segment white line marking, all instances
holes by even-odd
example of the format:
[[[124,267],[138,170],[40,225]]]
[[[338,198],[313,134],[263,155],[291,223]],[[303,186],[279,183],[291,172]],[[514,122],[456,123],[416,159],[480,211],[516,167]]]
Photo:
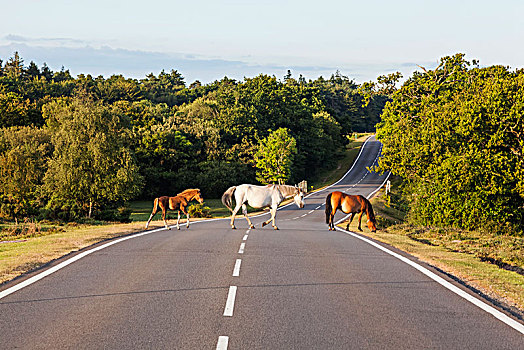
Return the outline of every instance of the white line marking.
[[[312,210],[307,213],[310,214],[314,212],[314,210]]]
[[[245,243],[241,243],[238,253],[241,254],[245,253],[244,252],[245,247]]]
[[[405,257],[394,252],[362,236],[360,236],[353,232],[342,229],[337,226],[335,226],[336,229],[361,240],[379,249],[411,266],[441,285],[459,296],[470,302],[521,333],[524,334],[524,325],[514,320],[481,300],[474,297],[429,270]],[[380,186],[367,196],[368,199],[373,196],[386,182],[390,175],[389,173],[384,181]],[[335,225],[343,221],[350,215],[347,216],[337,221]]]
[[[299,217],[304,217],[308,214],[304,214]]]
[[[216,350],[227,350],[228,346],[228,342],[229,338],[228,336],[219,336],[218,342],[217,345]]]
[[[495,317],[521,333],[524,334],[524,326],[491,306],[465,292],[459,288],[432,272],[420,265],[403,256],[393,252],[386,248],[370,240],[360,236],[350,231],[349,232],[335,226],[337,230],[357,238],[379,249],[413,267],[436,282],[485,311],[489,313]]]
[[[241,259],[237,259],[234,268],[232,277],[238,277],[240,272],[240,268],[242,260]]]
[[[246,241],[248,237],[247,233],[245,236],[244,234],[243,241]]]
[[[144,232],[131,236],[124,237],[107,243],[92,249],[88,250],[76,255],[75,256],[32,277],[16,285],[5,290],[0,292],[0,300],[8,295],[13,293],[40,280],[49,275],[77,261],[84,257],[102,249],[129,239],[135,238],[159,231],[166,230],[165,228],[160,228],[153,230]]]
[[[230,286],[228,295],[226,303],[225,310],[223,316],[233,316],[233,312],[236,294],[237,288],[237,286]]]
[[[354,167],[357,163],[366,145],[372,137],[371,136],[366,139],[366,140],[360,149],[359,153],[357,157],[354,161],[351,168],[336,182],[331,185],[324,188],[318,191],[312,193],[305,197],[306,199],[310,196],[314,195],[327,190],[332,187],[336,185],[340,182],[352,171]],[[287,205],[291,205],[293,203],[291,203]]]
[[[318,209],[323,205],[320,205],[315,208],[317,210]]]

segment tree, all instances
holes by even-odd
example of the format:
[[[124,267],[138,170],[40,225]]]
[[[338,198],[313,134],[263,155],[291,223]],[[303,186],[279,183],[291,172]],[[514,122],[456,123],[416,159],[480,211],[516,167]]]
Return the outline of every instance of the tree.
[[[257,151],[254,156],[255,163],[257,168],[257,180],[264,184],[273,183],[283,184],[288,180],[291,174],[291,168],[295,154],[297,152],[295,139],[289,135],[289,130],[285,128],[280,128],[275,131],[271,131],[268,137],[261,140]]]
[[[383,113],[381,122],[377,128],[377,136],[384,146],[379,166],[405,178],[406,199],[411,203],[410,217],[413,222],[426,225],[452,226],[468,229],[479,229],[499,231],[509,227],[518,232],[524,231],[524,163],[522,154],[524,142],[524,71],[520,70],[513,72],[506,67],[496,66],[470,69],[471,63],[465,60],[461,53],[450,57],[443,57],[437,69],[414,73],[393,96]]]
[[[38,78],[40,75],[40,71],[37,65],[36,65],[32,60],[26,70],[26,75],[31,78]]]
[[[31,127],[0,128],[0,182],[3,186],[0,186],[0,214],[10,219],[17,219],[24,216],[36,215],[44,203],[40,189],[51,152],[50,136],[46,130]]]
[[[137,165],[129,146],[130,128],[128,120],[122,115],[85,95],[81,95],[70,100],[61,99],[45,105],[43,110],[47,125],[52,134],[51,140],[54,147],[54,152],[44,179],[46,191],[50,199],[48,205],[50,209],[67,212],[73,218],[83,215],[90,217],[95,209],[102,209],[110,204],[131,199],[138,192],[141,182]]]
[[[15,79],[21,77],[24,71],[23,63],[23,59],[19,56],[18,52],[15,52],[13,57],[10,58],[6,63],[4,67],[4,71],[7,76]]]

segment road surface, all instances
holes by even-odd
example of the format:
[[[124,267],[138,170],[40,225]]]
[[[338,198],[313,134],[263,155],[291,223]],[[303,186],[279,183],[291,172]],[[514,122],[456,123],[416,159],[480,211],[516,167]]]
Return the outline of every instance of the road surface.
[[[524,349],[524,334],[399,259],[357,238],[340,231],[328,232],[323,205],[327,194],[334,189],[367,196],[384,182],[386,176],[368,172],[366,168],[375,162],[380,152],[381,144],[372,138],[365,146],[351,171],[335,186],[306,198],[306,207],[300,210],[293,204],[277,211],[278,232],[268,226],[260,228],[267,215],[252,219],[257,228],[248,231],[246,219],[237,217],[237,231],[230,228],[228,219],[192,224],[189,230],[151,230],[108,246],[98,245],[98,250],[85,250],[82,258],[73,262],[63,259],[52,264],[45,272],[61,263],[66,266],[16,291],[22,280],[2,286],[0,293],[0,349],[330,349]]]

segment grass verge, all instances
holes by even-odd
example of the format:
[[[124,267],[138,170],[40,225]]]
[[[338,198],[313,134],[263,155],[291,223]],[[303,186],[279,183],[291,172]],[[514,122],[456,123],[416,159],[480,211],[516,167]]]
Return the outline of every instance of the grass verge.
[[[465,284],[492,299],[519,318],[524,320],[524,276],[521,272],[524,264],[524,242],[523,237],[483,235],[477,232],[471,232],[449,229],[418,227],[403,223],[403,212],[388,205],[382,189],[371,201],[379,224],[379,230],[375,233],[371,233],[365,224],[367,218],[363,215],[362,234],[369,237],[397,248],[414,256],[420,260],[439,269],[461,281]],[[349,229],[358,233],[358,221],[356,217]],[[502,264],[492,263],[503,261],[506,265],[501,268]],[[345,228],[347,223],[340,223],[340,227]]]

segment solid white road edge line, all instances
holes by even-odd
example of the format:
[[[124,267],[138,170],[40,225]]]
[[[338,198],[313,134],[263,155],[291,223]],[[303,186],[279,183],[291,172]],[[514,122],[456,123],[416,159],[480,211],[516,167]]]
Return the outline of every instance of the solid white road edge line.
[[[217,344],[216,350],[227,350],[228,346],[228,342],[229,338],[228,336],[219,336]]]
[[[436,282],[485,311],[489,313],[495,317],[521,333],[524,334],[524,326],[491,306],[467,293],[462,290],[451,283],[420,265],[403,256],[396,253],[368,239],[358,235],[353,232],[345,230],[335,226],[338,230],[361,240],[387,253],[413,267]]]
[[[237,286],[230,286],[227,299],[225,308],[223,316],[233,316],[233,312],[236,294],[237,288]]]
[[[234,268],[232,277],[238,277],[239,275],[241,264],[242,260],[241,259],[237,259]]]
[[[5,290],[0,292],[0,300],[8,295],[13,293],[40,280],[49,275],[77,261],[86,256],[110,246],[121,242],[130,239],[142,236],[159,231],[166,230],[165,228],[159,228],[151,231],[147,231],[130,236],[123,237],[91,249],[78,254],[73,257],[54,266],[16,285]]]
[[[485,311],[492,315],[509,326],[523,334],[524,334],[524,325],[518,322],[486,303],[465,292],[451,283],[415,262],[384,247],[368,239],[353,232],[345,230],[336,226],[339,223],[343,221],[350,216],[348,215],[334,223],[337,230],[338,230],[361,240],[408,264],[436,282]],[[374,195],[385,183],[391,174],[388,175],[382,184],[374,191],[367,196],[368,199]]]

